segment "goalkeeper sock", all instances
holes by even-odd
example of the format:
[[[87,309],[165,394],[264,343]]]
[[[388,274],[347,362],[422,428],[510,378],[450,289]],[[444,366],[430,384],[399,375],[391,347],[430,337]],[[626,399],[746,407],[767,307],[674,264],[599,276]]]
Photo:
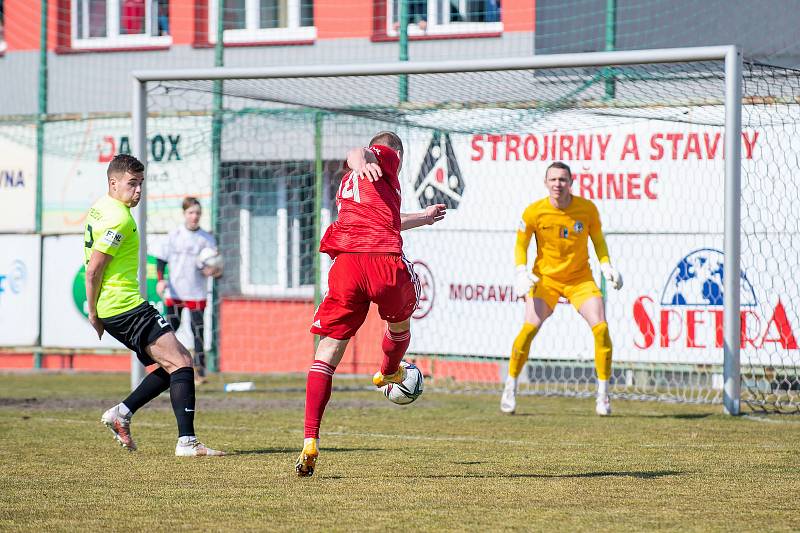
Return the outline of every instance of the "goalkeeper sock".
[[[610,379],[612,358],[612,345],[610,335],[609,335],[607,322],[603,321],[592,327],[592,331],[595,343],[595,365],[598,380],[607,382]]]
[[[538,327],[530,323],[525,322],[513,343],[512,352],[509,364],[509,376],[515,379],[519,376],[529,356],[530,347],[533,340],[538,331]]]
[[[598,382],[597,391],[597,398],[601,398],[608,395],[608,380],[600,380],[599,378]]]
[[[147,375],[137,387],[122,403],[128,408],[131,415],[143,406],[170,388],[170,375],[162,368],[160,367]]]
[[[382,341],[382,348],[384,355],[380,371],[384,376],[393,374],[398,370],[400,362],[409,346],[410,342],[410,330],[402,332],[393,332],[388,327]]]
[[[319,438],[319,430],[323,414],[331,395],[332,385],[332,379],[335,372],[335,367],[321,360],[315,360],[308,373],[307,380],[304,436],[306,439],[311,438]]]

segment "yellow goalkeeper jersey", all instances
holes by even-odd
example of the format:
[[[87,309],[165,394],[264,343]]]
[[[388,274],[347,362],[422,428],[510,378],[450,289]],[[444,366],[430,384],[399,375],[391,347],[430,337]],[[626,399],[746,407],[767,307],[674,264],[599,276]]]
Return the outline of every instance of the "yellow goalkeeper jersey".
[[[532,235],[536,238],[537,255],[533,268],[533,273],[539,277],[548,277],[563,283],[591,276],[588,252],[588,238],[591,237],[597,256],[601,263],[609,261],[607,246],[602,232],[599,213],[593,202],[581,197],[573,196],[570,205],[564,209],[553,207],[548,196],[531,204],[524,210],[517,233],[515,252],[516,265],[527,264],[527,253]]]

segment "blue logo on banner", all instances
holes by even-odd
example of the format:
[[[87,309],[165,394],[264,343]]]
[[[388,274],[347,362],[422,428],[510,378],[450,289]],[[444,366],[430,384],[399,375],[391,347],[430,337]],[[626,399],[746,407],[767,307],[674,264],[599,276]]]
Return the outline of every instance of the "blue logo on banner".
[[[20,294],[24,289],[25,284],[27,280],[27,269],[25,263],[20,260],[14,260],[11,265],[11,268],[9,272],[5,274],[0,274],[0,299],[3,293],[9,290],[15,294]]]
[[[672,272],[663,290],[661,301],[661,305],[684,306],[722,306],[724,301],[723,287],[724,277],[724,255],[720,250],[704,248],[693,251],[680,260]],[[741,272],[741,306],[755,306],[757,302],[753,288],[744,271]]]

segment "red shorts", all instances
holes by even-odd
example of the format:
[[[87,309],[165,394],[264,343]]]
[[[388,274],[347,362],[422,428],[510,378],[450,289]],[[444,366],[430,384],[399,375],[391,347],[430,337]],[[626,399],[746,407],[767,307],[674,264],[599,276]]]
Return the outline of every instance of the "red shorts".
[[[401,322],[409,318],[416,308],[418,297],[418,282],[412,266],[403,256],[394,254],[342,253],[337,256],[329,272],[328,279],[328,291],[315,313],[313,325],[310,329],[312,333],[341,340],[351,338],[363,323],[367,315],[371,301],[377,304],[381,318],[390,322]]]
[[[207,304],[207,300],[182,300],[167,298],[164,302],[166,307],[171,307],[176,306],[180,308],[187,308],[191,311],[200,310],[205,310]]]

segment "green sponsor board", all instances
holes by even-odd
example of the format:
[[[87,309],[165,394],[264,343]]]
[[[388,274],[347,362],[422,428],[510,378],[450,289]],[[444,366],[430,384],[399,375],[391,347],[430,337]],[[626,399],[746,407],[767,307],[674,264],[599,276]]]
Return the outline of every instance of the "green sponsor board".
[[[156,257],[148,255],[147,262],[147,293],[148,299],[153,306],[163,315],[165,314],[165,308],[163,300],[159,297],[156,291],[157,280]],[[79,312],[88,318],[88,307],[86,295],[85,276],[85,265],[82,265],[76,274],[74,279],[72,288],[73,292],[73,300]]]

